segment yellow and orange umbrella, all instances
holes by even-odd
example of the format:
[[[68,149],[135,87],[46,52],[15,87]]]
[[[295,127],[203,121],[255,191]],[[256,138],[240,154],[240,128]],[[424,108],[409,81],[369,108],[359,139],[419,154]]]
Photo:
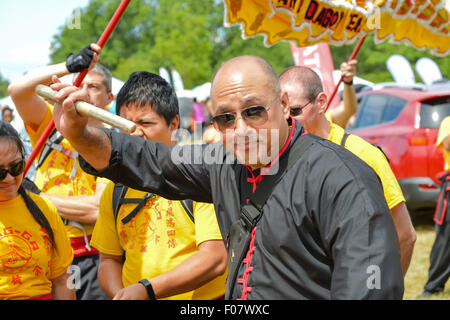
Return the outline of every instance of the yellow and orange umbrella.
[[[261,34],[265,35],[265,45],[271,45],[282,40],[294,40],[299,47],[312,45],[321,42],[325,42],[337,45],[353,43],[356,39],[373,32],[376,41],[383,41],[388,40],[395,43],[405,43],[420,49],[428,48],[434,55],[441,56],[447,55],[450,51],[450,0],[300,0],[224,0],[226,5],[225,22],[228,26],[239,24],[243,27],[243,37],[251,37]]]

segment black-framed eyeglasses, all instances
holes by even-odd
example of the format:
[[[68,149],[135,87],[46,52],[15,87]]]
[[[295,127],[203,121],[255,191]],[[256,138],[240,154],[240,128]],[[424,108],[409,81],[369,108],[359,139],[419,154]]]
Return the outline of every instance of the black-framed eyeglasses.
[[[18,176],[24,172],[25,166],[25,160],[23,159],[14,164],[8,169],[6,169],[0,168],[0,181],[6,178],[7,174],[9,173],[14,177]]]
[[[315,99],[316,98],[312,99],[305,104],[301,106],[298,106],[298,105],[290,107],[290,115],[294,117],[301,115],[304,108],[305,108],[311,103],[315,100]]]
[[[259,126],[264,124],[268,119],[268,112],[271,106],[270,104],[269,107],[261,106],[255,106],[247,108],[241,111],[240,112],[242,119],[252,126]],[[236,123],[237,113],[233,112],[234,113],[226,113],[214,116],[212,119],[213,124],[216,129],[223,132],[228,129],[234,129]]]

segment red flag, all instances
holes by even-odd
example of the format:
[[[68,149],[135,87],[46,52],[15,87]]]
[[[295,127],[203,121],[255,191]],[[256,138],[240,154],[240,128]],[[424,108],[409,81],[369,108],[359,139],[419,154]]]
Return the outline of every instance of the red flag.
[[[327,43],[321,43],[306,47],[298,48],[294,42],[290,42],[291,49],[295,65],[298,66],[305,66],[314,70],[319,76],[321,78],[324,90],[327,94],[330,97],[335,87],[333,76],[334,65],[329,47]],[[331,110],[340,104],[340,99],[338,95],[335,95],[330,105]]]

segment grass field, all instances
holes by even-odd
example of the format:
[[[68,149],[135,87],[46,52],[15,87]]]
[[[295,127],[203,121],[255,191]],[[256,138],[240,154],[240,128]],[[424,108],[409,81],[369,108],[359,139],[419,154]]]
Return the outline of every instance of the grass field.
[[[427,280],[429,264],[429,256],[435,237],[435,232],[434,225],[432,222],[432,214],[423,214],[413,220],[417,235],[417,239],[414,250],[412,260],[405,279],[405,287],[404,300],[416,300],[418,295],[422,293],[425,284]],[[444,291],[425,299],[429,300],[450,300],[450,279],[447,283]],[[449,251],[450,249],[450,243],[449,245]]]

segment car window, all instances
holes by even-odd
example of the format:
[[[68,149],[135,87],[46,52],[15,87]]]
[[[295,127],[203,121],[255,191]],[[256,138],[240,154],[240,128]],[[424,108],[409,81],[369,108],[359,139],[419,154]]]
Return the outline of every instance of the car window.
[[[396,97],[392,96],[389,98],[389,102],[388,104],[384,109],[382,118],[382,122],[389,122],[395,120],[406,105],[407,101],[403,99]]]
[[[446,97],[442,97],[423,101],[421,105],[420,116],[421,114],[420,126],[424,128],[434,128],[438,129],[440,126],[440,124],[445,117],[450,115],[450,96]]]
[[[368,127],[382,123],[384,109],[388,106],[389,100],[389,96],[381,94],[370,94],[363,97],[360,105],[355,123],[352,129]]]

